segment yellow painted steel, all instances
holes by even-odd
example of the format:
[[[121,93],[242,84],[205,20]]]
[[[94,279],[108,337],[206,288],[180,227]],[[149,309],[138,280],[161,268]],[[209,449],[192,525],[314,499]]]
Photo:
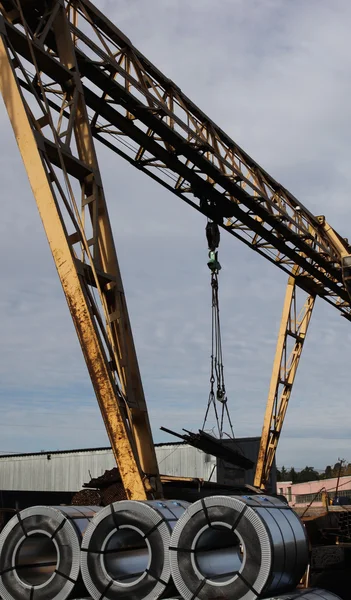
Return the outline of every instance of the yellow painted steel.
[[[293,386],[315,301],[315,294],[308,294],[300,315],[297,318],[295,305],[296,295],[296,281],[295,277],[299,275],[299,268],[295,264],[293,275],[289,277],[278,338],[263,426],[254,482],[256,487],[265,488],[269,479]],[[347,273],[345,276],[344,265],[351,257],[347,240],[343,239],[327,222],[321,215],[318,219],[321,229],[338,257],[343,274],[344,282],[347,282]],[[287,342],[289,337],[295,339],[294,346],[287,361]],[[346,289],[350,295],[347,284]]]
[[[125,419],[116,397],[116,389],[108,368],[108,363],[104,349],[97,335],[91,312],[82,285],[75,258],[68,241],[67,233],[57,208],[55,194],[43,163],[43,158],[31,125],[22,93],[19,86],[4,38],[0,37],[0,88],[28,176],[67,301],[81,345],[94,387],[109,438],[112,446],[128,498],[141,500],[147,497],[143,477],[135,455]]]
[[[130,42],[89,0],[57,1],[47,5],[29,0],[17,0],[9,11],[6,7],[12,3],[0,2],[0,12],[9,23],[26,25],[23,9],[28,16],[35,6],[38,10],[37,51],[46,54],[44,62],[54,64],[53,53],[57,51],[59,59],[71,79],[57,84],[66,100],[60,111],[70,113],[65,145],[59,135],[49,146],[56,154],[55,166],[61,168],[66,184],[70,186],[68,172],[79,179],[82,200],[74,233],[68,236],[57,205],[53,185],[45,165],[49,164],[48,143],[41,134],[51,119],[50,110],[33,125],[14,70],[20,56],[11,64],[6,33],[2,33],[0,74],[2,91],[62,283],[128,497],[160,496],[162,490],[149,420],[117,257],[91,132],[112,149],[118,150],[117,140],[135,140],[139,148],[135,153],[135,163],[140,169],[146,150],[150,155],[146,161],[148,168],[173,172],[176,193],[201,189],[213,199],[218,201],[217,185],[224,185],[231,203],[226,228],[270,258],[275,252],[276,263],[290,273],[270,385],[255,480],[256,486],[265,487],[269,478],[315,300],[316,293],[338,308],[349,319],[351,312],[347,296],[351,293],[351,259],[349,244],[321,217],[316,218],[272,178],[183,95],[181,91],[140,55]],[[92,69],[101,95],[96,98],[89,87],[82,88],[75,47],[82,40],[93,57],[80,63],[80,68]],[[115,77],[117,73],[123,89],[129,96],[120,105],[118,115],[112,109]],[[296,277],[305,278],[306,300],[300,315],[296,311]],[[245,228],[233,211],[249,199],[258,210],[253,219],[245,212]],[[97,319],[89,294],[91,285],[96,286],[102,307],[99,324],[104,336],[98,333]],[[104,113],[108,122],[112,111],[114,119],[122,128],[99,126],[99,117]],[[78,29],[78,16],[92,27],[91,37]],[[295,251],[283,247],[292,232],[299,243]],[[205,142],[206,154],[193,154],[195,139],[198,147]],[[45,37],[50,32],[56,43],[45,50]],[[97,68],[100,60],[110,69],[111,78]],[[25,58],[35,65],[35,57],[27,55],[32,42],[29,35]],[[92,235],[87,239],[85,222],[88,216],[92,225]],[[185,151],[186,163],[176,164],[175,156]],[[82,259],[78,260],[73,248],[76,243],[80,244]],[[78,157],[73,157],[71,141],[74,136]],[[144,96],[142,111],[134,101]],[[41,69],[35,68],[39,86],[41,82]],[[158,144],[156,155],[154,133],[163,144]],[[196,181],[195,173],[202,173],[204,180]],[[292,339],[294,348],[289,356],[288,344]],[[55,70],[45,74],[55,80]],[[147,137],[138,127],[146,127]],[[91,102],[89,115],[85,104]],[[103,138],[110,131],[110,141]]]
[[[315,302],[315,296],[311,294],[307,295],[301,311],[297,314],[296,305],[296,277],[290,276],[288,282],[280,326],[270,385],[263,426],[254,482],[255,486],[264,489],[268,483],[284,421],[303,347]],[[289,338],[295,341],[291,353],[288,354],[288,342]],[[297,266],[294,275],[298,272]]]
[[[331,244],[341,259],[345,258],[351,255],[348,249],[348,244],[346,240],[342,239],[326,220],[324,216],[320,216],[318,219],[320,223],[322,229],[327,236]]]
[[[96,242],[94,261],[104,272],[114,275],[115,282],[109,285],[108,294],[108,305],[106,309],[106,317],[109,323],[109,330],[121,387],[129,409],[130,424],[137,457],[143,473],[150,475],[152,486],[148,485],[148,479],[143,480],[147,490],[160,497],[162,489],[146,404],[133,338],[113,236],[100,177],[96,176],[98,166],[86,108],[75,55],[75,51],[65,10],[61,7],[53,25],[61,64],[74,71],[76,75],[75,84],[79,92],[75,109],[75,137],[80,159],[92,169],[95,175],[88,207],[95,227],[94,236]]]

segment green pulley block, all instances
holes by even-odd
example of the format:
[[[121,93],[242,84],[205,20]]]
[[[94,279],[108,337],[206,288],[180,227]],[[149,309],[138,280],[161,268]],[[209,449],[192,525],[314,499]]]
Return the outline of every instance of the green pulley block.
[[[212,272],[219,271],[221,268],[221,266],[218,260],[217,256],[217,252],[213,251],[210,251],[209,254],[209,260],[207,264],[209,268]]]

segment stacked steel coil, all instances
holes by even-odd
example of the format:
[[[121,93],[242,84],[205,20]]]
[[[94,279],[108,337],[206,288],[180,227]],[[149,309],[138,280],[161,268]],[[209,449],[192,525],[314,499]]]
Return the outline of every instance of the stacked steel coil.
[[[155,501],[144,502],[128,501],[119,501],[105,508],[93,519],[86,532],[82,543],[81,564],[82,576],[88,591],[94,599],[136,598],[146,600],[156,600],[172,593],[171,571],[169,561],[169,548],[172,530],[188,506],[186,502],[168,500],[163,502]]]
[[[182,597],[186,600],[220,597],[226,597],[232,600],[252,600],[295,589],[305,571],[308,561],[308,545],[304,527],[300,520],[286,504],[277,499],[265,496],[239,497],[213,496],[198,501],[189,507],[174,529],[171,541],[170,556],[171,568],[174,582]]]
[[[73,594],[79,595],[85,592],[80,579],[80,548],[82,541],[82,537],[91,520],[99,509],[98,507],[53,507],[38,506],[25,509],[18,513],[9,521],[0,534],[0,597],[6,600],[64,600]]]
[[[274,497],[256,496],[212,496],[191,504],[181,501],[118,501],[103,509],[96,507],[33,507],[19,512],[7,524],[0,535],[0,597],[4,600],[64,600],[68,598],[89,596],[96,600],[157,600],[163,598],[190,600],[213,600],[220,597],[236,600],[339,600],[335,594],[318,589],[297,591],[296,587],[305,571],[308,561],[308,545],[304,527],[297,515],[285,504]]]

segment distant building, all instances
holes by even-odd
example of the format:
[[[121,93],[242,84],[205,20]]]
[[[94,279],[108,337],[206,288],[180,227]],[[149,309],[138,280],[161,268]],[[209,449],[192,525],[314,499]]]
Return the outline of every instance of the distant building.
[[[338,479],[336,478],[332,478],[328,479],[324,479],[303,483],[298,483],[294,484],[290,481],[286,482],[277,482],[277,493],[285,496],[292,507],[301,507],[306,506],[313,502],[312,506],[323,506],[322,495],[324,491],[328,492],[329,498],[332,499],[335,495]],[[340,497],[351,497],[351,476],[345,476],[339,478],[338,495]]]

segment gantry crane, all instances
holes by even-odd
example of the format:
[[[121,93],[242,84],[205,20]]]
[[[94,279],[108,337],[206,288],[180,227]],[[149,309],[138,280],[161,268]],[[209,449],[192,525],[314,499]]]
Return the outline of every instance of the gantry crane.
[[[120,30],[88,0],[2,0],[0,4],[0,87],[37,204],[84,355],[128,498],[160,497],[162,491],[149,421],[102,183],[94,146],[94,138],[249,246],[288,274],[288,284],[269,393],[255,480],[257,486],[264,488],[269,476],[316,297],[320,296],[350,321],[350,248],[348,242],[330,227],[323,216],[315,216],[243,151],[231,138],[186,97],[182,91],[143,56]],[[297,287],[304,295],[301,311],[297,304]],[[292,354],[287,356],[289,339],[293,341]]]

